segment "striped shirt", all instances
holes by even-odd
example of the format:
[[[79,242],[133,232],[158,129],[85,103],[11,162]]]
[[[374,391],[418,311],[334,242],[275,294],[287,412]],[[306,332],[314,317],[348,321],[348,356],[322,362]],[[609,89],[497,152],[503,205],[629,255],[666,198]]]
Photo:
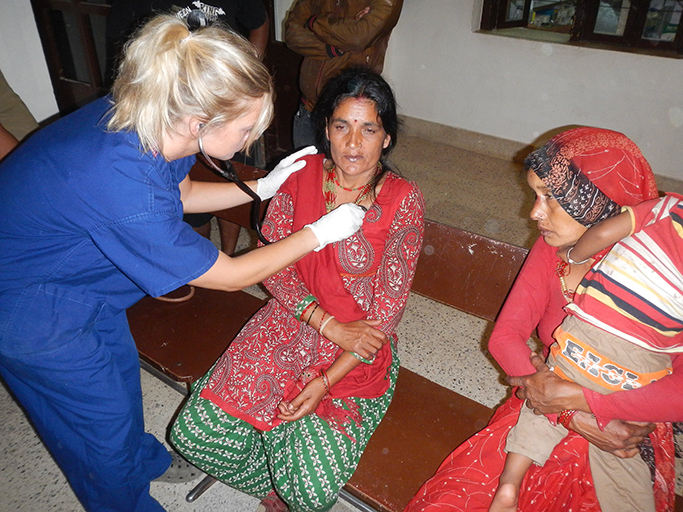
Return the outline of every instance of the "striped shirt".
[[[586,274],[576,292],[573,304],[567,306],[568,312],[593,325],[646,349],[664,353],[683,352],[683,198],[669,195],[662,198],[648,201],[632,207],[624,207],[631,215],[632,226],[631,235],[616,243],[610,252]]]

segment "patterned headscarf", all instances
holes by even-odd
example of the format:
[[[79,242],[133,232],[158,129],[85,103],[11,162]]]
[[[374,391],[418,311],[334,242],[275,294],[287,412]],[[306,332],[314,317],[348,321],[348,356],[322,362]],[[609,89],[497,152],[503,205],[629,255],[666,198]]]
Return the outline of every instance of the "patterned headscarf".
[[[622,206],[634,205],[659,196],[651,168],[634,142],[620,133],[604,129],[582,127],[566,131],[554,137],[539,149],[531,153],[525,160],[525,166],[533,171],[544,183],[564,210],[575,220],[587,228],[620,212]]]

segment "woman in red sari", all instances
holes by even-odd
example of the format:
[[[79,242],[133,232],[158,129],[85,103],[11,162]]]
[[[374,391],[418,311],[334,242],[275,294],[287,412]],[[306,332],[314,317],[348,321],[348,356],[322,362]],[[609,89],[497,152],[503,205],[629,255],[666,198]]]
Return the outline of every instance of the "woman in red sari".
[[[567,265],[556,256],[557,249],[573,245],[589,226],[620,211],[620,206],[633,205],[658,196],[650,166],[634,143],[621,134],[603,129],[579,128],[564,132],[530,155],[525,163],[537,197],[530,217],[538,223],[541,236],[533,246],[500,314],[489,342],[489,350],[508,376],[511,383],[522,387],[496,411],[488,426],[455,450],[441,465],[434,477],[427,481],[406,508],[406,512],[439,511],[488,511],[505,461],[504,447],[508,432],[515,423],[526,398],[539,413],[548,413],[548,405],[568,409],[563,403],[573,393],[584,393],[594,415],[576,412],[569,423],[570,433],[543,467],[534,466],[528,471],[520,490],[519,511],[600,511],[590,470],[590,450],[601,449],[624,457],[641,456],[639,447],[650,431],[647,454],[655,461],[654,488],[658,511],[669,510],[673,503],[673,443],[670,424],[659,423],[655,426],[646,422],[683,421],[683,401],[670,399],[680,395],[681,377],[666,378],[638,390],[600,395],[558,378],[548,371],[542,358],[531,354],[527,341],[535,328],[546,352],[553,340],[552,333],[565,317],[564,306],[572,300],[574,290],[593,263]],[[683,357],[673,357],[674,366],[683,365]],[[557,421],[557,415],[548,414],[549,421]]]
[[[361,230],[345,242],[326,246],[264,282],[274,298],[253,317],[194,391],[172,429],[172,442],[186,458],[206,472],[240,490],[262,499],[263,510],[324,511],[333,506],[343,485],[350,479],[369,439],[383,417],[392,397],[399,366],[396,332],[410,290],[423,237],[424,204],[419,188],[389,170],[382,160],[395,144],[398,121],[392,89],[379,75],[368,71],[351,70],[330,81],[315,107],[326,155],[306,156],[307,169],[285,182],[271,202],[262,233],[271,240],[281,239],[343,203],[353,202],[368,209]]]

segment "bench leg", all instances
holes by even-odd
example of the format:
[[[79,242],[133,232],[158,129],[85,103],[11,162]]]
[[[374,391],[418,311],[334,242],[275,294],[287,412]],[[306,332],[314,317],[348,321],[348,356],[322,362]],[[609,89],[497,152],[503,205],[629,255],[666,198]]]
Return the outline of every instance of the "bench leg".
[[[350,493],[344,488],[340,492],[339,497],[357,509],[362,512],[378,512],[376,509]]]
[[[140,357],[140,367],[173,389],[184,395],[189,395],[189,384],[187,383],[179,382],[172,379],[144,360]]]
[[[207,475],[187,494],[186,499],[187,502],[194,502],[210,488],[218,480],[208,475]],[[342,489],[340,493],[340,498],[347,502],[362,512],[378,512],[375,508],[362,501],[358,498],[354,496],[344,489]]]
[[[207,475],[187,494],[186,499],[187,502],[193,502],[196,500],[215,483],[218,481],[211,476]]]

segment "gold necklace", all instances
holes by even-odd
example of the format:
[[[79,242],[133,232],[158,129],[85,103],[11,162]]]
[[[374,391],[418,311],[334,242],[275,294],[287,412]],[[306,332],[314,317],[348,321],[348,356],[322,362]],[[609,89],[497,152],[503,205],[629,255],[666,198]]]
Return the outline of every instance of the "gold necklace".
[[[560,280],[562,292],[564,297],[568,303],[573,303],[573,297],[574,293],[568,289],[566,282],[565,277],[569,275],[571,271],[571,265],[568,263],[561,260],[557,264],[555,272],[559,279]]]
[[[359,204],[369,195],[382,168],[381,162],[378,162],[376,171],[372,178],[363,186],[356,188],[346,188],[341,185],[336,178],[335,169],[336,171],[336,165],[332,165],[331,168],[327,169],[323,183],[323,193],[327,212],[332,211],[335,207],[337,197],[335,185],[346,191],[360,191],[353,204]]]

